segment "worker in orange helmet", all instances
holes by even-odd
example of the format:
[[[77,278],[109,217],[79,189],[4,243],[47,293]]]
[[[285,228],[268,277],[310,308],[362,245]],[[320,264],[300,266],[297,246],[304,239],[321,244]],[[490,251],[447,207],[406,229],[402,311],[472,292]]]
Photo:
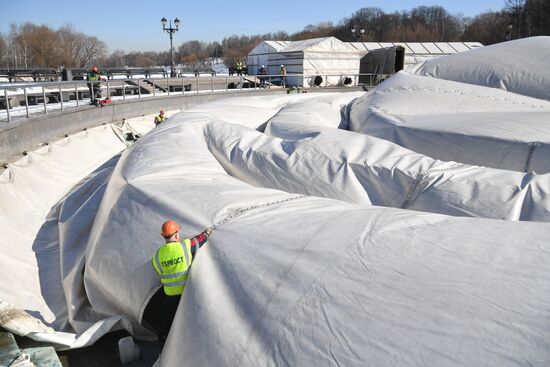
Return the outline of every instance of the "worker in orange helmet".
[[[178,223],[173,220],[169,220],[163,223],[161,233],[166,243],[158,249],[152,259],[152,263],[153,267],[159,276],[163,287],[162,295],[159,290],[158,298],[162,298],[164,306],[161,312],[156,312],[153,323],[153,327],[159,331],[161,336],[166,336],[169,330],[183,291],[188,280],[191,263],[196,255],[196,251],[205,244],[212,233],[213,229],[209,228],[194,237],[182,239],[180,233],[181,229]]]
[[[90,104],[94,105],[98,105],[99,100],[101,100],[101,88],[100,81],[102,80],[97,67],[93,65],[88,74],[87,72],[87,79],[90,83],[87,83],[89,89],[90,95]]]
[[[161,109],[159,112],[159,115],[156,116],[154,120],[155,126],[159,126],[158,125],[166,120],[166,117],[163,115],[165,114],[164,110]]]

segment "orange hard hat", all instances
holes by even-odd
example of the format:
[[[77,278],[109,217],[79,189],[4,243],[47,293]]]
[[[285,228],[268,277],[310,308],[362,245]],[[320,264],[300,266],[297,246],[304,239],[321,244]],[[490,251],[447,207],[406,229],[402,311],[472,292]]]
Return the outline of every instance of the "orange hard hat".
[[[96,72],[97,73],[98,72],[98,68],[95,66],[94,65],[91,69],[92,72]]]
[[[172,236],[177,232],[180,230],[180,226],[173,220],[169,220],[167,221],[162,224],[161,234],[163,237],[168,238]]]
[[[164,110],[160,110],[160,114],[163,115],[165,113]]]

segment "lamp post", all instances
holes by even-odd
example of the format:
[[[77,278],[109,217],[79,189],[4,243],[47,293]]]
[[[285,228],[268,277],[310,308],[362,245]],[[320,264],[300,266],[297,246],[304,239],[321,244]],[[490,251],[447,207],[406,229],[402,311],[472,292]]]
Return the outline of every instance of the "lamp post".
[[[175,28],[172,27],[172,20],[168,21],[170,22],[170,26],[166,29],[167,20],[164,16],[161,20],[161,22],[163,26],[163,30],[170,34],[170,43],[171,65],[171,77],[175,77],[174,57],[173,42],[173,33],[177,32],[179,30],[180,20],[176,17],[174,21]]]
[[[506,40],[509,41],[511,40],[513,27],[513,23],[509,23],[507,27],[506,34]]]
[[[364,26],[358,29],[358,27],[357,26],[353,26],[351,29],[352,36],[352,40],[355,38],[356,41],[359,41],[362,37],[365,32]]]

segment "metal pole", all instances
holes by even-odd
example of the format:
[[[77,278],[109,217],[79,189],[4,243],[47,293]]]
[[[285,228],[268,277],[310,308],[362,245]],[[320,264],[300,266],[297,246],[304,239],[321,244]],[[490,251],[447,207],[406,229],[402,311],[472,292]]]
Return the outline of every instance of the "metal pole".
[[[141,92],[140,83],[141,79],[138,79],[138,89],[139,97],[137,98],[141,99]]]
[[[125,94],[126,96],[125,89],[125,85],[126,83],[123,79],[122,83],[122,87],[123,101],[127,100],[126,99]]]
[[[199,78],[200,77],[196,76],[197,91],[197,94],[199,94]]]
[[[77,83],[75,83],[75,92],[76,106],[79,107],[79,101],[78,90]]]
[[[170,79],[168,78],[166,82],[167,88],[168,96],[170,96],[170,83],[169,85]]]
[[[44,86],[42,86],[43,102],[45,114],[47,115],[48,111],[47,110],[47,106],[45,90]]]
[[[182,82],[182,95],[186,94],[185,93],[184,77],[183,79],[183,77],[181,78]]]
[[[26,117],[29,118],[29,113],[28,100],[27,91],[26,87],[23,88],[24,90],[25,105],[26,109]]]
[[[107,98],[111,97],[110,96],[110,91],[109,80],[108,78],[106,82],[107,90]]]
[[[211,76],[211,93],[214,93],[214,89],[213,76]]]
[[[11,122],[10,107],[9,99],[8,98],[7,89],[4,89],[4,95],[6,103],[6,108],[8,120],[8,122]]]
[[[242,74],[239,79],[240,92],[242,92],[242,81],[243,79]]]
[[[169,32],[170,36],[170,43],[171,61],[171,77],[174,77],[175,75],[174,64],[174,60],[173,41],[173,32],[171,23],[171,19],[170,22],[170,28]]]
[[[225,77],[225,91],[228,92],[228,77]]]
[[[59,93],[61,108],[61,110],[64,110],[63,100],[62,91],[61,85],[59,85]]]
[[[152,83],[153,93],[153,97],[154,99],[156,95],[155,86],[155,82],[153,78]]]

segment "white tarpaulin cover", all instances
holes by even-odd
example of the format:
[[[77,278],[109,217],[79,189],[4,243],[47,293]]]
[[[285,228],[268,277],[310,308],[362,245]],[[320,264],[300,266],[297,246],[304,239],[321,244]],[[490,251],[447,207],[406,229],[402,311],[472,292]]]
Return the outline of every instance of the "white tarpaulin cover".
[[[516,40],[480,48],[469,52],[456,54],[440,59],[427,61],[417,67],[415,71],[418,75],[431,76],[437,78],[458,81],[466,83],[497,88],[524,95],[543,99],[550,100],[550,70],[548,66],[550,58],[550,37],[542,36]]]
[[[414,75],[404,71],[402,71],[383,83],[371,93],[355,102],[351,109],[350,126],[351,130],[382,138],[432,158],[517,171],[534,171],[538,173],[550,173],[550,131],[549,127],[550,102],[492,88]],[[468,56],[468,51],[460,55]],[[550,86],[550,78],[545,82]]]
[[[514,160],[489,168],[473,164],[468,153],[449,158],[428,154],[430,137],[445,139],[448,151],[476,137],[488,152],[502,150],[505,144],[522,147],[531,135],[540,130],[539,142],[546,138],[535,115],[548,113],[547,102],[489,88],[399,73],[371,94],[355,93],[311,94],[234,98],[199,106],[172,117],[80,183],[59,205],[45,203],[41,213],[55,207],[47,220],[37,217],[49,231],[37,231],[24,238],[16,230],[25,223],[24,210],[3,208],[0,229],[12,234],[1,258],[3,279],[0,298],[39,317],[59,331],[69,324],[79,335],[118,323],[143,337],[145,332],[137,326],[149,298],[160,285],[149,260],[163,241],[158,233],[161,223],[168,218],[176,219],[189,237],[212,225],[216,228],[207,245],[199,250],[160,361],[162,366],[196,365],[201,366],[308,366],[312,365],[377,366],[542,366],[550,364],[550,272],[549,175],[537,168],[537,173],[523,173]],[[43,247],[46,255],[57,256],[60,266],[42,268],[47,273],[24,281],[26,272],[38,272],[37,260]],[[393,140],[359,127],[372,120],[395,131]],[[467,125],[469,112],[476,123],[453,136],[448,124],[458,120]],[[410,131],[395,129],[393,121],[422,124],[421,112],[427,123]],[[414,149],[402,143],[414,139],[416,129],[430,135],[423,145],[418,137]],[[535,148],[527,166],[545,167]],[[529,116],[529,121],[517,120],[523,129],[517,131],[508,116]],[[17,189],[4,193],[17,202]],[[47,224],[59,221],[57,233]],[[431,90],[447,90],[444,98]],[[527,123],[533,122],[532,132],[525,132]],[[496,129],[500,120],[507,122],[502,129]],[[50,289],[62,281],[63,289]],[[348,125],[361,133],[345,131]],[[422,104],[416,110],[410,100]],[[500,103],[502,97],[515,103]]]
[[[112,125],[105,125],[78,133],[30,152],[23,159],[11,164],[0,175],[0,226],[2,233],[0,245],[2,252],[0,256],[0,324],[14,333],[54,343],[62,347],[78,347],[91,343],[120,323],[130,329],[132,325],[121,315],[106,316],[84,309],[76,316],[73,307],[85,307],[88,302],[80,279],[85,262],[84,255],[87,235],[82,232],[63,231],[67,223],[74,221],[93,223],[95,208],[100,203],[93,200],[104,191],[104,185],[118,159],[117,154],[127,146],[122,137],[127,131],[142,135],[153,127],[153,115],[129,120],[122,129]],[[66,331],[76,330],[78,334],[54,332],[54,329]],[[39,319],[32,319],[24,310]],[[45,326],[42,321],[51,327]]]
[[[359,70],[359,65],[362,54],[349,43],[343,42],[334,37],[324,37],[290,42],[270,41],[264,41],[249,53],[248,60],[249,72],[257,75],[260,64],[266,65],[269,75],[279,75],[280,65],[285,64],[288,75],[287,83],[291,85],[314,86],[315,77],[319,76],[322,81],[321,86],[344,85],[345,78],[350,78],[345,85],[357,85],[356,75]]]

